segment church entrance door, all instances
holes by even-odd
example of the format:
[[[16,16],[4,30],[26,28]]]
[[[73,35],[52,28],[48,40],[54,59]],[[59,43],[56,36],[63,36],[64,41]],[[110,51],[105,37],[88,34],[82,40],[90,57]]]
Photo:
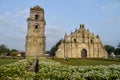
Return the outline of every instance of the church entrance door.
[[[86,49],[82,49],[81,52],[81,58],[87,58],[87,50]]]

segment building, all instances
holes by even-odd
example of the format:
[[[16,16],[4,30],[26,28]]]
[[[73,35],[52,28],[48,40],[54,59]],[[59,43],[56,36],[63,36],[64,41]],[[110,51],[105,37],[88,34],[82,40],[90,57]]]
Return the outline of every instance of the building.
[[[17,57],[25,57],[25,52],[21,51],[17,51]]]
[[[76,28],[75,32],[74,32],[69,35],[65,34],[65,36],[63,40],[61,40],[60,45],[58,47],[57,51],[55,52],[55,56],[58,58],[67,58],[65,57],[72,58],[106,58],[108,56],[107,52],[104,48],[100,39],[98,35],[96,36],[90,32],[88,32],[90,31],[84,28],[86,27],[82,24],[81,24],[79,29],[77,30]]]
[[[26,46],[25,44],[26,50],[26,57],[39,57],[44,55],[45,51],[45,22],[44,15],[44,11],[41,7],[37,5],[38,6],[32,7],[34,8],[30,8],[30,15],[27,20],[28,24],[28,27],[26,39]]]

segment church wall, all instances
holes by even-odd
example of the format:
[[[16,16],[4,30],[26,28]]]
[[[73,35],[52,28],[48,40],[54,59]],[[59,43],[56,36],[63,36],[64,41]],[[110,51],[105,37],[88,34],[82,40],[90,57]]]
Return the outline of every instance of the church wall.
[[[64,51],[64,43],[62,42],[58,49],[56,53],[57,54],[56,57],[59,58],[64,58],[65,54],[64,53],[65,49]]]
[[[84,56],[86,58],[102,58],[107,57],[107,54],[98,36],[94,36],[94,34],[90,33],[89,30],[86,30],[83,25],[82,27],[81,27],[77,30],[69,35],[65,35],[65,39],[64,40],[66,41],[62,42],[63,43],[59,46],[63,45],[62,46],[61,48],[60,46],[56,52],[56,57],[62,58],[66,57],[71,58],[82,58]],[[82,53],[83,50],[85,55],[83,55],[83,51]],[[62,51],[57,51],[60,49]]]

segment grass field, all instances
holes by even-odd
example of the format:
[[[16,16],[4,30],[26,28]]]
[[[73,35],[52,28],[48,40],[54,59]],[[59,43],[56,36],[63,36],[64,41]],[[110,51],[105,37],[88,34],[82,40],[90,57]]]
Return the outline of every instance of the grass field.
[[[63,64],[77,66],[85,66],[94,65],[92,66],[99,65],[112,65],[113,64],[120,65],[120,59],[79,59],[71,58],[67,60],[69,61],[63,60],[65,59],[55,58],[56,59],[51,59],[57,62],[59,62]],[[17,59],[4,59],[0,58],[0,66],[6,64],[12,63],[17,61],[21,59],[19,59],[15,58]]]
[[[53,59],[54,61],[59,62],[63,64],[77,66],[85,66],[94,65],[92,66],[99,65],[112,65],[113,64],[120,65],[120,59],[68,59],[68,61],[63,60],[65,59],[61,59],[55,58],[57,59]]]
[[[31,71],[29,70],[34,60],[33,58],[27,58],[29,59],[24,59],[14,63],[10,64],[11,65],[6,65],[0,66],[0,80],[120,80],[120,65],[113,65],[105,66],[101,65],[97,66],[71,66],[67,65],[63,65],[58,62],[54,62],[58,60],[59,59],[55,59],[55,61],[54,61],[50,59],[42,58],[38,58],[37,70],[36,74],[32,69]],[[68,63],[72,61],[75,62],[85,61],[90,61],[92,62],[99,61],[97,62],[101,61],[105,62],[107,61],[108,63],[112,61],[112,62],[116,62],[119,63],[119,59],[113,59],[115,60],[109,59],[69,59]],[[63,59],[61,59],[62,61],[60,62],[64,62]],[[76,65],[78,63],[74,64]],[[91,62],[87,62],[89,63]]]
[[[15,62],[21,59],[8,59],[0,58],[0,66],[3,65]]]

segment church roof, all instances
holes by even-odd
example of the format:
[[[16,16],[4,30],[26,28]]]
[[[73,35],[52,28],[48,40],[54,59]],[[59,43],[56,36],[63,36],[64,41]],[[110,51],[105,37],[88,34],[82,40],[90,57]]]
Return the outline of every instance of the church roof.
[[[29,9],[32,10],[36,10],[43,11],[43,7],[42,9],[39,5],[37,5]]]

